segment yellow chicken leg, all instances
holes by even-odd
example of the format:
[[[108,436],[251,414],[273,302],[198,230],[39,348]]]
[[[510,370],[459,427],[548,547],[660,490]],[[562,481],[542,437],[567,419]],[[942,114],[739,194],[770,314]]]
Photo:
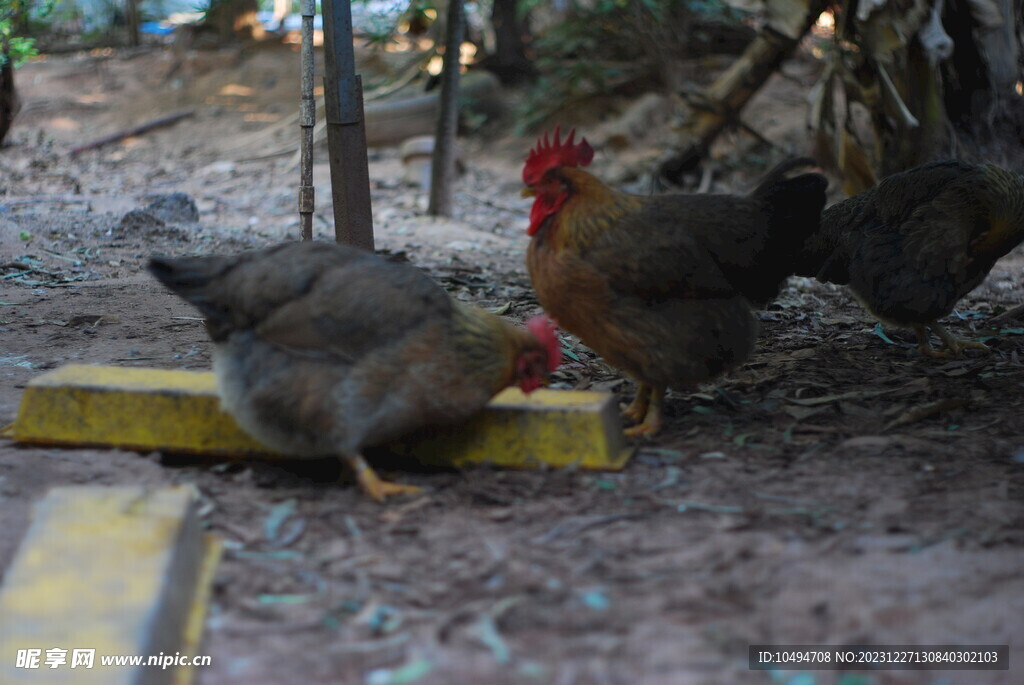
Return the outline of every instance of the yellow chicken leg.
[[[651,387],[644,383],[638,383],[635,396],[631,403],[622,412],[623,416],[631,421],[638,422],[642,421],[648,411],[651,397]]]
[[[982,342],[968,340],[957,337],[951,334],[941,325],[935,322],[931,322],[931,329],[941,338],[947,349],[951,351],[954,356],[958,355],[965,349],[977,349],[989,352],[992,350]]]
[[[625,430],[624,434],[628,437],[653,436],[661,429],[663,422],[661,410],[665,391],[665,387],[643,386],[641,388],[647,388],[648,404],[642,422]]]
[[[404,494],[416,494],[422,491],[418,486],[394,483],[381,479],[360,454],[343,458],[352,469],[361,488],[374,499],[379,502],[390,496]]]
[[[965,349],[979,349],[985,351],[990,351],[989,347],[983,343],[963,339],[950,334],[943,326],[936,322],[931,322],[928,327],[918,324],[913,327],[919,341],[918,348],[921,354],[937,358],[945,358],[951,356],[957,356]],[[938,350],[934,349],[929,342],[929,327],[943,342],[945,348]]]
[[[938,358],[947,356],[948,352],[934,349],[930,344],[928,327],[920,324],[914,324],[913,329],[918,339],[918,351],[923,355]]]

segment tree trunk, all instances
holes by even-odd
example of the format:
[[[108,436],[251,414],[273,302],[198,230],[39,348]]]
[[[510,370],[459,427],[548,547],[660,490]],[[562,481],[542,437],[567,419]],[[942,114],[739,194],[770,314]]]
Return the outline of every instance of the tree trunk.
[[[125,0],[125,5],[124,9],[125,13],[126,42],[129,47],[137,47],[141,44],[140,35],[140,16],[138,4],[138,0]]]
[[[20,109],[20,101],[14,84],[14,64],[9,52],[9,45],[6,37],[0,37],[0,77],[0,145],[1,147]]]
[[[258,0],[214,0],[210,5],[203,23],[213,29],[219,37],[226,39],[262,39],[265,33],[257,18]]]
[[[456,170],[455,166],[459,107],[460,49],[465,34],[465,17],[462,0],[450,0],[447,24],[447,38],[445,47],[441,85],[440,107],[432,166],[429,213],[435,216],[452,216],[453,187]]]
[[[519,17],[517,9],[518,0],[493,0],[491,21],[495,34],[495,52],[480,61],[481,66],[491,71],[506,85],[520,84],[533,78],[536,74],[536,70],[527,55],[526,48],[529,37],[528,19]]]

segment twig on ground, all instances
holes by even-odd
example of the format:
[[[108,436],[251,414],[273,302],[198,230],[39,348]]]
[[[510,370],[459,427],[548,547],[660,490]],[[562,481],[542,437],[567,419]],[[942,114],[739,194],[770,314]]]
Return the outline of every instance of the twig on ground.
[[[195,115],[195,109],[186,109],[150,121],[131,128],[116,132],[107,136],[94,140],[71,149],[69,156],[75,156],[82,152],[98,148],[133,136],[137,136],[155,129],[173,124],[182,119]]]
[[[1024,303],[1021,304],[986,321],[989,324],[995,324],[1016,319],[1016,318],[1024,316]]]

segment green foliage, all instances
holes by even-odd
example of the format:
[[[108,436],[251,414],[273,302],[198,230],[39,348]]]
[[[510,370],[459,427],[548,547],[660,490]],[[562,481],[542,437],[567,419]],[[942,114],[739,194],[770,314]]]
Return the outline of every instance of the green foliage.
[[[192,8],[194,12],[201,13],[207,12],[216,6],[224,4],[232,0],[195,0]],[[259,10],[264,11],[272,11],[275,9],[274,4],[274,0],[256,0],[256,4]],[[300,7],[298,0],[291,0],[290,12],[298,12]],[[316,13],[321,13],[319,0],[316,3]]]
[[[31,12],[36,17],[45,17],[52,11],[56,0],[0,0],[0,66],[4,66],[9,58],[17,66],[29,58],[35,56],[37,52],[34,46],[34,39],[28,37],[16,35],[23,29]]]
[[[353,5],[363,5],[366,11],[362,13],[362,35],[368,46],[382,48],[396,39],[402,27],[418,22],[425,26],[435,20],[439,13],[438,3],[434,0],[395,0],[383,6],[377,4],[370,6],[371,0],[353,0]],[[357,11],[353,6],[353,14]]]
[[[724,2],[717,0],[571,0],[564,20],[554,22],[534,39],[535,64],[540,75],[518,118],[522,129],[531,128],[569,104],[591,97],[610,94],[633,78],[651,75],[656,78],[666,66],[686,55],[693,37],[692,27],[697,17],[703,22],[731,22],[736,20],[735,14]],[[542,0],[519,0],[518,10],[521,14],[551,6]]]
[[[0,66],[5,65],[8,59],[12,60],[15,66],[18,66],[27,59],[36,55],[37,51],[34,46],[34,39],[22,37],[12,36],[10,34],[11,23],[5,20],[0,20],[0,36],[7,38],[7,49],[6,54],[0,50]]]
[[[29,9],[32,4],[32,0],[0,0],[0,20],[14,20],[26,15]]]

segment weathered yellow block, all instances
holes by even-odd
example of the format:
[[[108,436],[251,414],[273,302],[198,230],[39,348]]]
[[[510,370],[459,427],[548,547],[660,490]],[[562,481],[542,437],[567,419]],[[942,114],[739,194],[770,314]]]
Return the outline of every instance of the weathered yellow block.
[[[540,389],[528,395],[515,388],[509,388],[496,395],[482,412],[464,423],[421,430],[388,445],[388,449],[399,454],[407,454],[426,464],[461,467],[474,464],[488,464],[509,468],[563,467],[572,465],[595,470],[620,470],[633,452],[626,445],[614,396],[605,393]]]
[[[214,538],[203,535],[196,511],[194,491],[186,486],[151,490],[140,487],[55,487],[36,505],[31,526],[0,587],[0,684],[9,685],[24,683],[55,685],[188,684],[193,669],[144,665],[103,666],[103,656],[151,656],[198,655],[198,638],[220,545]],[[75,650],[94,650],[92,669],[76,660]],[[19,665],[19,650],[41,650],[37,669],[27,660],[32,652],[22,652]],[[51,668],[46,659],[52,655],[65,662]]]
[[[143,450],[163,449],[177,452],[232,456],[267,453],[268,449],[245,434],[219,407],[213,373],[82,365],[67,365],[33,379],[25,390],[13,428],[13,438],[18,441],[57,444],[109,446]]]
[[[78,365],[68,365],[35,378],[25,390],[16,420],[8,434],[17,441],[50,444],[109,446],[143,450],[160,450],[227,457],[252,456],[284,458],[247,436],[219,406],[213,373]],[[421,431],[386,447],[428,463],[459,466],[484,463],[517,468],[534,468],[543,464],[559,467],[573,464],[590,469],[621,469],[632,453],[625,443],[614,397],[606,393],[539,390],[527,396],[511,387],[495,397],[481,413],[466,423]]]

